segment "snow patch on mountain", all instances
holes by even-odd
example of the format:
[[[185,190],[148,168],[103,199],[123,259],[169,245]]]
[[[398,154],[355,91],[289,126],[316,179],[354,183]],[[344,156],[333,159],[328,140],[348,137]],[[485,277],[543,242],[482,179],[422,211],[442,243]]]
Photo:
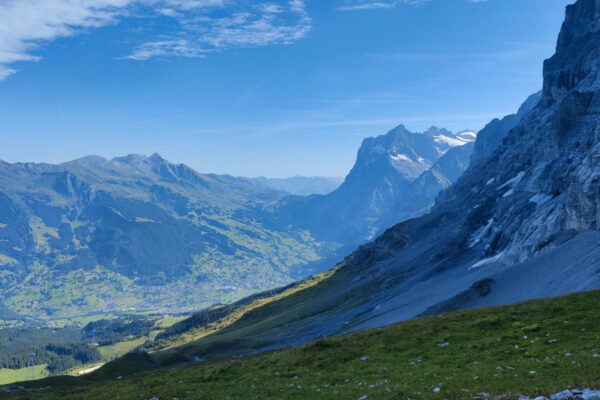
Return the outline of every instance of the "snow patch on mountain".
[[[470,140],[467,140],[459,137],[439,136],[435,136],[434,139],[435,142],[441,144],[446,144],[452,147],[460,146],[474,141],[474,139]]]
[[[404,154],[400,154],[396,153],[397,154],[391,154],[390,157],[393,161],[398,161],[415,162],[411,158]]]

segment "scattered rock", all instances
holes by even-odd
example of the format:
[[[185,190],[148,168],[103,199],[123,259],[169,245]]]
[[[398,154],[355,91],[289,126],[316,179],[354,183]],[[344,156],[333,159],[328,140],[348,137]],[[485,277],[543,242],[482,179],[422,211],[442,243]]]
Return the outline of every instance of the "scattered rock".
[[[593,390],[588,388],[588,389],[583,390],[583,392],[579,395],[577,395],[577,398],[581,400],[600,400],[600,390]]]
[[[364,400],[368,398],[368,396],[366,395],[363,396],[358,399],[360,400]]]
[[[550,396],[551,400],[566,400],[571,398],[574,397],[574,393],[569,390],[565,390],[565,391],[558,393],[553,394]]]
[[[438,346],[439,347],[441,348],[449,346],[450,343],[448,342],[442,342],[444,343],[439,343]]]
[[[438,387],[437,387],[433,389],[433,390],[434,393],[438,393],[442,390]]]
[[[367,361],[368,360],[367,356],[364,356],[360,359],[363,361]]]

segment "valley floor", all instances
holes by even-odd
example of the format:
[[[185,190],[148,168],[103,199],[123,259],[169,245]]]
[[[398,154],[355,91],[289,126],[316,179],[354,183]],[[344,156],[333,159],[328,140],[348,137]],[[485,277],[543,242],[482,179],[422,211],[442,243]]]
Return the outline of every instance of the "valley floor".
[[[414,320],[382,328],[321,340],[306,346],[239,358],[200,363],[136,373],[140,370],[153,367],[150,358],[144,353],[130,354],[83,378],[58,377],[22,385],[28,387],[53,387],[49,389],[34,392],[20,391],[0,396],[22,399],[170,399],[326,399],[483,398],[487,397],[517,398],[521,395],[548,395],[570,388],[600,387],[600,318],[598,314],[600,291],[596,291],[508,306],[457,312]]]

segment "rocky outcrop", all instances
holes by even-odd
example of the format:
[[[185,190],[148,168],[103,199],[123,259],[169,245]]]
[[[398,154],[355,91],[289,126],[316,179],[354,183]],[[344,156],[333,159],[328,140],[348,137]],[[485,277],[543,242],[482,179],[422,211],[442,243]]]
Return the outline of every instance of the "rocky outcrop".
[[[495,119],[488,124],[479,132],[471,159],[471,163],[475,165],[485,160],[494,153],[502,143],[503,140],[514,127],[540,102],[542,95],[542,91],[530,96],[519,109],[517,113],[505,117],[501,119]]]
[[[575,389],[567,390],[557,393],[551,395],[549,400],[600,400],[600,390],[596,390],[589,388],[582,390]],[[548,400],[548,398],[543,396],[533,397],[521,396],[518,400]]]

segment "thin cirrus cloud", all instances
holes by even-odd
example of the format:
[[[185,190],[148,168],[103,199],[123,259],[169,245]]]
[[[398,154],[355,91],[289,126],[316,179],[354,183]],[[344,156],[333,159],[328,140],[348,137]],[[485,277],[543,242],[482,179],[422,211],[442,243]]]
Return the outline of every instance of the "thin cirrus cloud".
[[[341,6],[337,7],[337,11],[356,11],[365,10],[382,9],[386,9],[393,8],[399,5],[420,5],[429,1],[427,0],[407,0],[385,1],[367,1],[362,0],[358,1],[348,1],[346,5]]]
[[[335,8],[339,11],[357,11],[366,10],[389,9],[400,5],[413,6],[422,5],[431,1],[432,0],[396,0],[392,1],[370,0],[346,0],[344,5]],[[477,3],[489,1],[487,0],[466,0],[468,1]]]
[[[60,38],[71,36],[110,24],[117,24],[128,18],[165,18],[170,28],[156,32],[146,32],[144,38],[132,38],[135,44],[130,53],[121,58],[144,60],[155,57],[204,57],[210,53],[235,48],[264,46],[274,44],[290,44],[306,36],[312,27],[312,20],[305,7],[305,0],[282,0],[278,2],[250,2],[243,0],[2,0],[0,4],[0,81],[15,73],[14,63],[25,61],[37,61],[41,57],[35,53],[44,45]]]

